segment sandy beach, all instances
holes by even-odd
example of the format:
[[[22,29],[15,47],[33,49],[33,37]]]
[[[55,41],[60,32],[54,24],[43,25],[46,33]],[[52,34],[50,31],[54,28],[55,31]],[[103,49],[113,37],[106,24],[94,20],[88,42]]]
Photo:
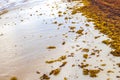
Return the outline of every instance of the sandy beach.
[[[76,6],[83,6],[82,2],[75,1],[73,2],[68,2],[66,1],[64,2],[60,0],[43,0],[37,1],[25,3],[20,6],[21,5],[15,7],[9,8],[7,13],[0,15],[0,80],[9,80],[13,77],[17,77],[17,80],[120,80],[120,79],[115,77],[120,75],[120,71],[118,66],[116,64],[120,61],[119,57],[115,57],[110,54],[110,52],[112,49],[108,46],[102,43],[103,40],[110,39],[107,37],[108,36],[101,33],[97,30],[95,30],[93,22],[89,22],[87,18],[80,13],[78,13],[74,15],[71,14],[71,9]],[[90,75],[83,75],[83,74],[83,68],[81,68],[81,64],[88,64],[88,66],[84,68],[84,69],[93,70],[99,70],[99,72],[96,77],[90,77]],[[59,74],[55,75],[53,73],[50,75],[51,70],[55,70],[56,69],[60,69],[60,70]],[[48,75],[50,79],[40,79],[40,77],[44,74]],[[67,57],[63,60],[58,60],[61,56]],[[50,61],[52,60],[56,62],[50,63],[46,63],[46,61]],[[65,62],[67,63],[64,66],[60,67],[60,65]]]

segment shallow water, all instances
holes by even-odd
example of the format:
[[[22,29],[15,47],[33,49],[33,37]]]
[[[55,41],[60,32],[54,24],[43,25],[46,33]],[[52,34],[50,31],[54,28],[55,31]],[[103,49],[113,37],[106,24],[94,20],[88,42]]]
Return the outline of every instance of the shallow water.
[[[50,60],[52,58],[56,59],[62,55],[68,55],[71,53],[75,53],[75,56],[72,58],[67,58],[67,65],[62,69],[61,73],[57,76],[51,76],[51,80],[63,80],[65,76],[66,77],[70,80],[106,80],[107,78],[111,78],[111,80],[117,80],[115,75],[119,75],[119,69],[115,64],[120,61],[119,59],[109,54],[111,50],[111,48],[102,43],[103,40],[108,39],[106,35],[102,34],[97,30],[94,29],[94,24],[91,22],[87,22],[87,19],[80,13],[79,13],[75,15],[70,15],[71,11],[67,9],[68,5],[70,7],[74,6],[78,2],[73,2],[69,3],[67,2],[63,2],[60,0],[40,0],[42,1],[36,0],[29,0],[26,2],[22,3],[18,1],[14,7],[14,5],[8,8],[9,12],[0,16],[0,53],[0,80],[9,80],[11,76],[15,76],[20,80],[39,80],[39,77],[43,74],[47,74],[49,73],[51,69],[53,69],[57,68],[60,63],[56,63],[52,64],[49,65],[45,63],[46,60]],[[100,72],[97,78],[91,78],[87,76],[82,75],[82,69],[81,69],[77,66],[73,68],[70,66],[74,64],[77,65],[84,60],[83,56],[84,52],[78,48],[86,48],[90,50],[87,54],[88,54],[92,53],[93,49],[102,51],[99,53],[100,57],[92,56],[87,61],[87,63],[91,63],[89,64],[93,65],[88,68],[92,69],[96,66],[98,66],[104,69],[105,70]],[[75,26],[75,31],[79,30],[79,29],[83,30],[83,34],[79,35],[74,32],[70,31],[70,26]],[[52,50],[45,49],[49,46],[56,46],[56,49]],[[65,14],[60,17],[58,13],[59,11],[66,12],[66,14]],[[107,71],[109,70],[113,70],[115,74],[108,74]],[[104,63],[108,66],[102,67],[99,65]],[[41,74],[36,74],[36,71],[40,71]],[[65,41],[66,44],[64,45],[61,44]],[[66,19],[65,21],[65,17],[70,18],[72,19]],[[99,38],[95,39],[96,36],[100,36]],[[57,24],[54,24],[55,21],[57,21]],[[77,4],[82,6],[81,2],[80,4]],[[90,24],[87,27],[86,24]],[[77,48],[76,45],[80,45]],[[101,63],[100,60],[104,60]]]

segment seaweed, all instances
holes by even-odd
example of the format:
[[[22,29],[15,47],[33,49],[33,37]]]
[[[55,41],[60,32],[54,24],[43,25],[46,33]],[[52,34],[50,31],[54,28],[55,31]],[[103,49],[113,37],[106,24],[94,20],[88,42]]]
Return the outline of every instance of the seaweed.
[[[120,67],[120,63],[117,63],[118,67]]]
[[[63,64],[58,67],[62,67],[66,65],[68,63],[66,61],[62,63]]]
[[[88,58],[88,54],[83,54],[83,58],[87,59]]]
[[[17,77],[14,76],[13,78],[12,76],[10,80],[18,80]]]
[[[63,40],[62,45],[65,45],[67,43],[64,41]]]
[[[85,48],[81,50],[83,51],[81,52],[89,52],[89,49]]]
[[[53,70],[48,74],[51,75],[52,75],[52,74],[56,76],[57,75],[60,73],[60,69],[59,68],[54,70]]]
[[[112,42],[108,39],[101,42],[103,43],[107,45],[108,45]]]
[[[97,77],[97,74],[101,71],[99,70],[89,70],[90,76],[91,77]]]
[[[47,49],[56,49],[56,47],[54,46],[51,46],[47,47]]]
[[[46,63],[50,64],[56,62],[61,62],[61,61],[66,59],[66,55],[64,55],[58,58],[58,59],[46,61]]]
[[[101,70],[97,70],[89,69],[91,70],[87,69],[83,69],[83,75],[89,75],[91,77],[97,77],[97,75],[100,71]]]
[[[40,80],[50,80],[50,78],[47,74],[43,74],[40,78]]]
[[[83,30],[80,30],[76,31],[76,33],[82,35],[83,34]]]
[[[83,69],[83,75],[88,75],[89,74],[89,70],[87,69]]]
[[[75,14],[81,12],[89,19],[92,18],[91,22],[92,21],[93,21],[95,25],[95,29],[99,29],[100,31],[101,32],[107,35],[108,35],[108,37],[112,39],[112,42],[109,43],[111,47],[116,50],[111,51],[111,53],[113,56],[120,57],[120,18],[118,14],[120,14],[119,7],[116,7],[120,5],[116,5],[114,4],[118,4],[115,0],[113,4],[114,5],[109,5],[109,6],[107,5],[110,3],[106,2],[103,1],[105,0],[83,0],[84,6],[82,7],[78,7],[80,6],[73,8],[72,14]],[[120,1],[118,1],[119,2],[120,4]],[[106,43],[109,44],[106,42],[104,43]],[[107,4],[104,3],[107,3]]]
[[[68,80],[65,76],[64,79],[64,80]]]

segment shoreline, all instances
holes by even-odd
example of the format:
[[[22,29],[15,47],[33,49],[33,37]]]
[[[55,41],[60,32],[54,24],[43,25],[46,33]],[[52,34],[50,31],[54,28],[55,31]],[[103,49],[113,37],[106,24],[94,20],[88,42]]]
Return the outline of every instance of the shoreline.
[[[66,2],[64,3],[59,0],[58,1],[54,0],[51,3],[51,0],[47,0],[43,3],[39,3],[23,6],[14,10],[8,12],[8,13],[1,16],[0,23],[2,27],[0,27],[0,32],[2,33],[0,37],[0,43],[1,41],[0,49],[0,53],[4,53],[0,55],[0,63],[1,61],[0,68],[0,79],[3,80],[17,79],[24,80],[79,80],[102,80],[111,79],[116,80],[116,78],[117,74],[119,78],[119,70],[118,65],[115,65],[119,62],[119,58],[113,57],[113,56],[109,54],[111,50],[112,49],[108,46],[102,43],[103,40],[109,39],[106,35],[102,34],[99,30],[95,30],[93,22],[91,22],[87,21],[87,17],[83,16],[82,13],[80,13],[73,15],[71,13],[72,7],[77,5],[78,7],[79,5],[83,6],[83,4],[81,3],[73,3],[75,2],[68,3]]]

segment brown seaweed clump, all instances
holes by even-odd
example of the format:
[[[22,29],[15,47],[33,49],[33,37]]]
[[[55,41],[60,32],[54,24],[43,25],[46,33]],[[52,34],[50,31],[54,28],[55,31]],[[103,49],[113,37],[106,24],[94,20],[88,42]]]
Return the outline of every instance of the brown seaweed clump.
[[[105,44],[108,45],[111,43],[109,39],[105,40],[101,42]]]
[[[88,58],[88,54],[83,54],[83,58],[87,59]]]
[[[10,80],[18,80],[17,77],[14,76],[13,78],[12,76]]]
[[[89,49],[85,48],[84,49],[83,47],[82,52],[89,52]]]
[[[56,62],[60,62],[66,59],[66,55],[64,55],[58,58],[58,59],[46,61],[46,63],[50,64]]]
[[[87,69],[83,69],[83,75],[89,75],[91,77],[97,77],[97,74],[101,71],[99,70],[95,70],[89,69],[91,70]]]
[[[59,68],[54,70],[53,70],[48,74],[52,75],[52,74],[56,76],[57,75],[60,73],[60,69]]]
[[[113,50],[111,52],[112,55],[118,57],[120,57],[120,8],[119,3],[120,5],[120,0],[83,0],[84,6],[82,7],[78,7],[80,6],[73,8],[72,15],[73,13],[73,15],[79,12],[82,12],[84,16],[85,15],[88,19],[88,21],[93,21],[95,25],[95,28],[101,30],[99,31],[105,34],[109,36],[108,37],[112,39],[112,42],[110,42],[107,40],[102,42],[108,45],[109,44],[112,49],[113,47]]]
[[[65,76],[64,79],[64,80],[68,80]]]
[[[40,77],[40,80],[50,80],[50,77],[48,75],[44,74]]]
[[[120,63],[117,63],[118,67],[120,67]]]
[[[62,67],[66,65],[68,63],[66,61],[62,63],[63,64],[58,67]]]
[[[79,30],[75,33],[82,35],[83,34],[83,30]]]
[[[54,46],[48,46],[47,49],[56,49],[56,47]]]

